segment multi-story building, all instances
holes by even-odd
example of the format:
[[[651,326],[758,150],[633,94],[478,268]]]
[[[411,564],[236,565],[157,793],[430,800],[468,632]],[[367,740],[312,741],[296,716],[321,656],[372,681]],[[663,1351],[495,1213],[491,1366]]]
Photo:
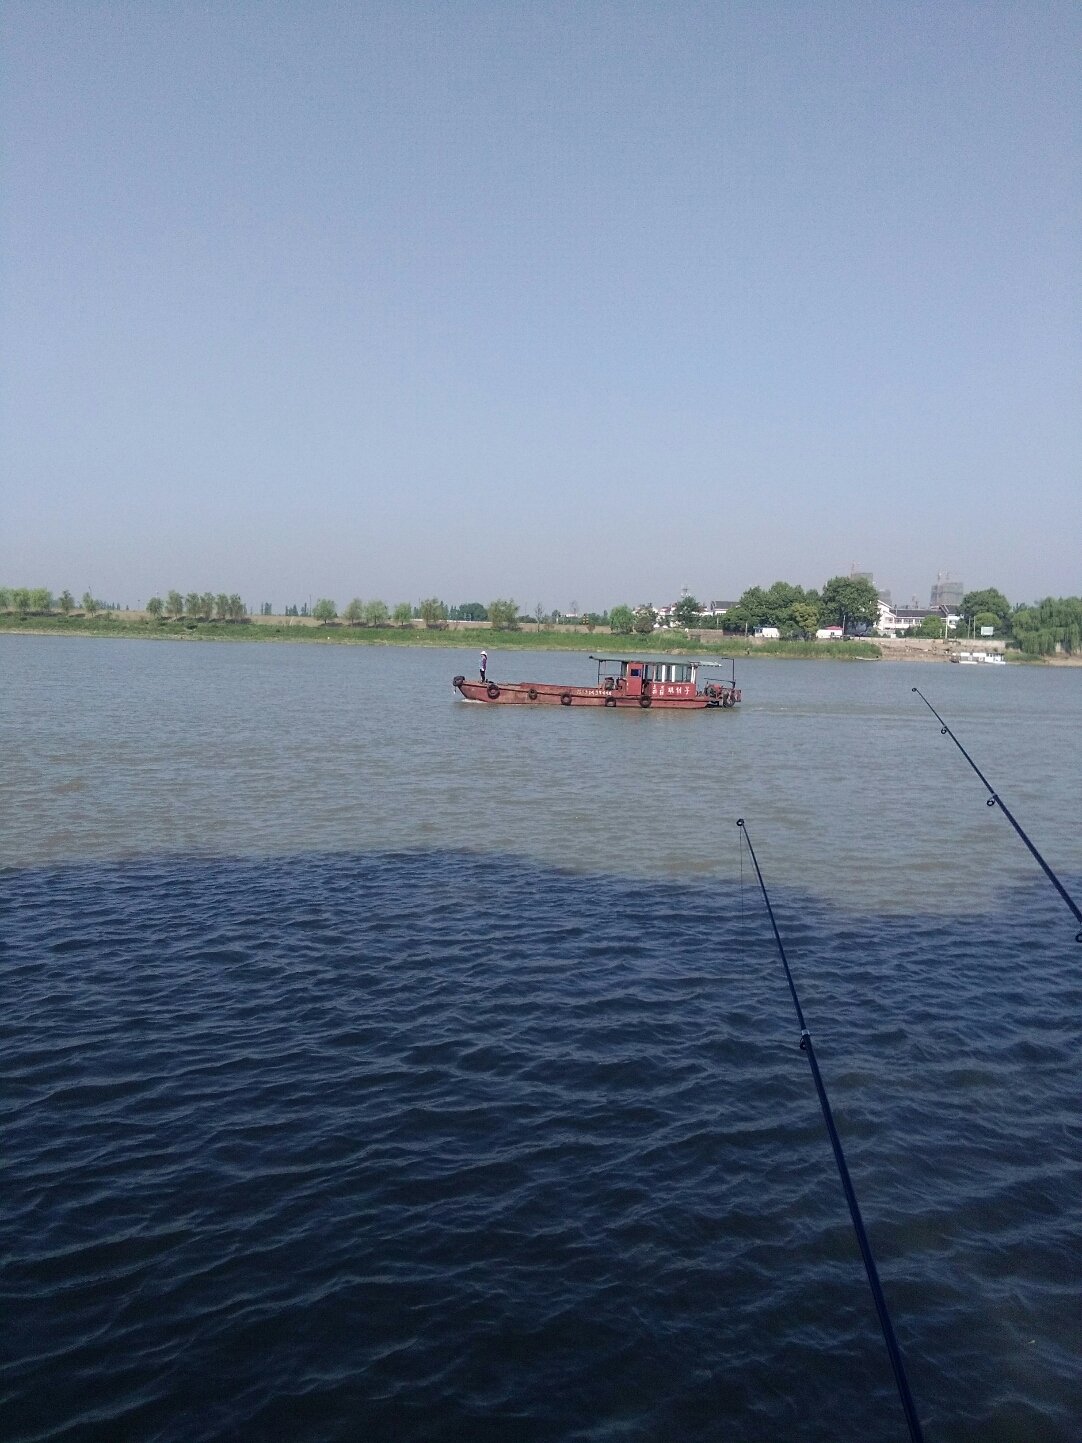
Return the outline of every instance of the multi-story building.
[[[932,586],[929,604],[931,608],[946,607],[952,612],[960,612],[964,595],[964,587],[962,582],[952,579],[948,572],[940,572],[937,577],[937,581]]]

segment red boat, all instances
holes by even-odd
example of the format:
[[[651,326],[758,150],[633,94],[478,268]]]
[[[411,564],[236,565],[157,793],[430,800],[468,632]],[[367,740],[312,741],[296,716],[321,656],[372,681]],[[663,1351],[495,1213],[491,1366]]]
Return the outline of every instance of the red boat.
[[[706,680],[700,690],[699,671],[722,669],[721,664],[671,659],[639,660],[590,657],[599,664],[596,686],[577,686],[540,682],[503,682],[486,675],[475,681],[458,674],[453,680],[453,686],[466,701],[500,705],[546,705],[676,709],[731,708],[742,699],[735,682],[735,660],[727,657],[729,676]]]

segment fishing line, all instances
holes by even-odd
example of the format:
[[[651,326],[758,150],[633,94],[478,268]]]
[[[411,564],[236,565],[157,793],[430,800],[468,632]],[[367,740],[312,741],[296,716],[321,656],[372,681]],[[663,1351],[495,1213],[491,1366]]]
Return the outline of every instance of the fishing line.
[[[743,818],[736,821],[746,841],[769,917],[800,1027],[800,1049],[806,1053],[871,1290],[902,1406],[913,1443],[923,1443],[923,1435],[874,1259],[814,1051],[810,1032],[807,1027],[762,873]]]
[[[990,807],[998,806],[1069,908],[1076,921],[1082,924],[1082,912],[1068,893],[1055,873],[1047,863],[997,792],[993,788],[967,751],[941,716],[915,685],[911,690],[918,695],[940,723],[941,734],[948,735],[958,748],[990,794],[986,804]],[[1076,942],[1082,943],[1082,929],[1075,937]]]

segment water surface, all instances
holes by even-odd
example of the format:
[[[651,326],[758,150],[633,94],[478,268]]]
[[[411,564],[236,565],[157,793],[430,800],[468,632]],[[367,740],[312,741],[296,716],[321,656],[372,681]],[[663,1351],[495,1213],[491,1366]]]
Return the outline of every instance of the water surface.
[[[10,1438],[901,1439],[905,1431],[786,992],[734,820],[746,816],[778,911],[929,1439],[1068,1439],[1077,1437],[1080,1249],[1079,956],[1069,915],[909,686],[919,684],[949,720],[1077,897],[1082,866],[1077,820],[1082,673],[760,661],[740,669],[746,702],[733,713],[694,715],[474,708],[454,701],[449,679],[474,653],[0,637],[3,1055],[5,1316],[11,1320],[0,1398]],[[586,678],[584,657],[494,654],[496,677]]]

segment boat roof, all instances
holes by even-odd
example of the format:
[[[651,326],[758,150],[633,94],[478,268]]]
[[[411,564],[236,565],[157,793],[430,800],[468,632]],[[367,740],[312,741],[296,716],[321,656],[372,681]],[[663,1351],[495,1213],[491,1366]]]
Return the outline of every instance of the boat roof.
[[[672,664],[689,664],[699,666],[718,666],[723,661],[733,661],[732,657],[724,656],[714,660],[706,660],[697,655],[679,654],[641,653],[631,657],[604,657],[591,654],[590,659],[609,664],[655,663]]]

